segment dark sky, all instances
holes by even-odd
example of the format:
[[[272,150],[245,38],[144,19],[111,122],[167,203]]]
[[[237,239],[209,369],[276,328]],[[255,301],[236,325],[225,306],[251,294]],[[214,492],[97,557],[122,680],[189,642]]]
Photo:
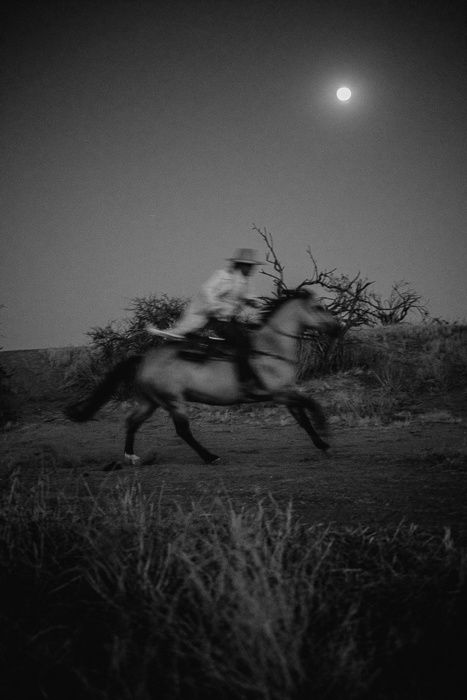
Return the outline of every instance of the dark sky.
[[[85,331],[124,315],[130,298],[152,293],[188,297],[238,246],[263,247],[251,230],[252,222],[271,231],[290,286],[299,282],[311,272],[305,249],[310,246],[322,266],[369,277],[384,294],[394,280],[407,280],[427,298],[433,315],[462,320],[467,317],[466,156],[466,13],[461,2],[367,2],[222,2],[79,1],[14,3],[3,17],[1,181],[2,197],[1,239],[0,344],[5,348],[52,347],[86,342]],[[354,91],[351,101],[339,104],[334,91],[344,83]],[[258,292],[268,292],[269,281],[258,275]]]

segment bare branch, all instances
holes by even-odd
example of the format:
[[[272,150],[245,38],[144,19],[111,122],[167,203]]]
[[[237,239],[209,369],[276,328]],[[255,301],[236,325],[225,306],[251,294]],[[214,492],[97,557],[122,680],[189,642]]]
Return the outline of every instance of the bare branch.
[[[399,323],[405,320],[410,312],[417,312],[422,318],[426,318],[428,312],[422,297],[417,293],[411,289],[407,282],[399,281],[394,284],[387,299],[383,300],[381,295],[374,293],[369,297],[368,304],[373,310],[374,317],[383,325],[387,325]]]
[[[253,223],[252,230],[255,232],[261,237],[266,246],[266,262],[272,265],[274,272],[272,273],[260,269],[260,273],[273,279],[277,297],[287,291],[287,286],[284,281],[284,268],[276,254],[272,234],[268,232],[265,227],[263,231]]]

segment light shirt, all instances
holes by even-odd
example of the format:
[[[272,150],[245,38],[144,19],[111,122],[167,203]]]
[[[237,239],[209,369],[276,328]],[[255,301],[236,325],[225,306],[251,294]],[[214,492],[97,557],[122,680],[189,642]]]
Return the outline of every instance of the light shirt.
[[[212,315],[221,320],[229,320],[240,312],[244,305],[245,301],[254,298],[251,292],[250,278],[242,274],[240,270],[230,270],[222,269],[215,272],[203,285],[200,292],[207,313]]]

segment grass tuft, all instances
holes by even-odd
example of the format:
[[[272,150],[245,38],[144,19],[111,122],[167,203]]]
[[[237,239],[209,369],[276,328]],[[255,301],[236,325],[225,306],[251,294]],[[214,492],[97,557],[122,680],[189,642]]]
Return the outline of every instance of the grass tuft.
[[[46,476],[27,486],[16,473],[2,496],[0,523],[2,619],[0,629],[4,687],[15,690],[4,697],[65,697],[114,698],[266,699],[427,697],[435,691],[446,696],[447,681],[457,682],[459,691],[466,690],[462,652],[465,641],[467,561],[447,530],[435,536],[406,523],[392,530],[360,527],[305,526],[296,519],[292,506],[282,508],[270,498],[248,508],[235,507],[227,497],[194,503],[188,508],[163,506],[160,492],[145,494],[137,480],[121,480],[114,492],[84,498],[52,492]]]

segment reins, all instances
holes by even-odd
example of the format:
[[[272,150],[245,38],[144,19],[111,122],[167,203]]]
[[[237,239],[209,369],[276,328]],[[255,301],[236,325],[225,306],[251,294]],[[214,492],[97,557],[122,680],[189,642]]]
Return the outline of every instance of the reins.
[[[281,360],[291,364],[294,365],[296,364],[296,360],[282,356],[277,354],[259,350],[253,349],[251,354],[254,354],[266,356]]]
[[[299,334],[291,334],[284,331],[269,323],[268,326],[270,328],[275,332],[281,335],[298,340],[302,339],[302,334],[298,335]]]
[[[297,360],[293,359],[274,353],[253,349],[253,354],[257,354],[270,357],[284,361],[290,364],[295,365]],[[297,340],[301,340],[302,335],[288,333],[280,329],[276,326],[271,323],[267,323],[266,326],[270,328],[274,332],[280,335]]]

